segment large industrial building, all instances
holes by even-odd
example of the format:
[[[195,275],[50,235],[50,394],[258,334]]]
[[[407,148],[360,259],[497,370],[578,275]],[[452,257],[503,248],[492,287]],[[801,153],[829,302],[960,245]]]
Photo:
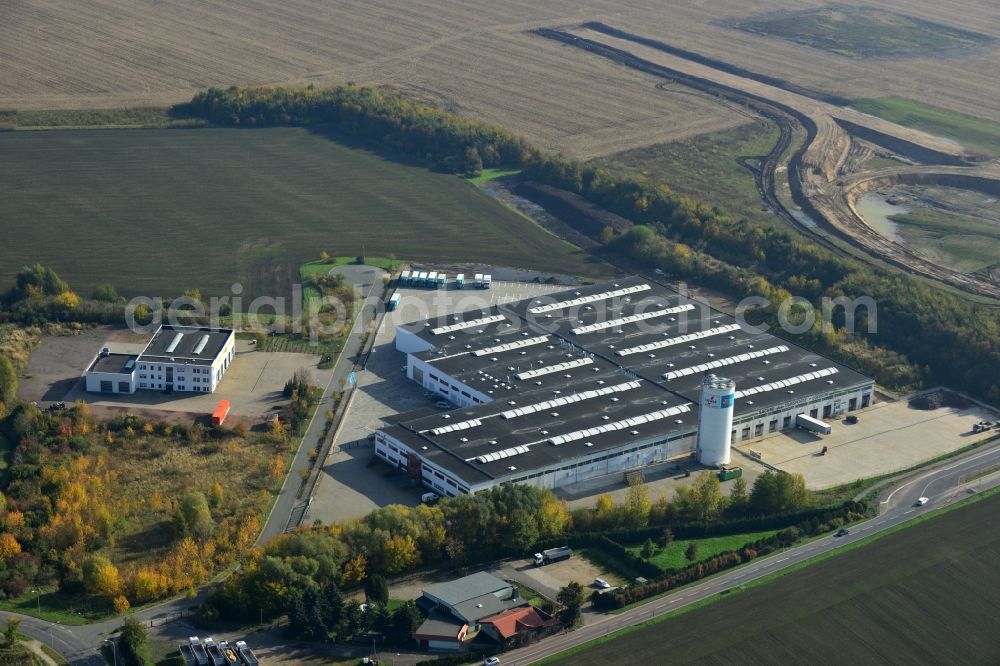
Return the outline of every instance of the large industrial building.
[[[828,359],[772,335],[743,328],[735,319],[656,283],[634,277],[614,283],[591,285],[547,296],[397,327],[396,348],[406,354],[407,377],[458,408],[445,412],[403,414],[392,419],[376,434],[375,453],[442,495],[473,493],[508,481],[553,488],[609,474],[622,473],[696,453],[707,466],[729,463],[730,441],[744,441],[797,426],[804,417],[818,421],[869,406],[875,381]]]
[[[214,392],[235,354],[235,332],[231,329],[161,325],[140,354],[116,353],[107,348],[102,349],[92,361],[85,373],[86,390],[90,392],[132,394],[138,389],[186,392]]]

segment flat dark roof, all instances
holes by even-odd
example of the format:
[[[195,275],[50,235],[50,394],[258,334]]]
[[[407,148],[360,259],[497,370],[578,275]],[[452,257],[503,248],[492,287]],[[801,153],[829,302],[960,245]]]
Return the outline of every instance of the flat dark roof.
[[[493,402],[436,414],[414,414],[390,419],[384,431],[470,484],[557,464],[561,460],[594,455],[641,440],[688,436],[696,431],[700,384],[704,374],[716,374],[736,381],[735,418],[821,394],[874,384],[872,380],[853,370],[771,334],[739,326],[734,318],[659,284],[636,277],[598,284],[491,308],[412,324],[405,327],[436,347],[415,355],[442,373],[492,397]],[[564,435],[646,416],[665,410],[676,410],[676,414],[556,445],[548,440]],[[500,413],[553,401],[564,403],[508,419]],[[504,320],[432,333],[437,328],[501,315]],[[478,420],[472,427],[434,433],[434,429]],[[744,397],[738,392],[765,389]]]
[[[220,352],[233,331],[229,329],[162,325],[140,356],[140,362],[185,363],[211,365]]]
[[[576,388],[560,394],[534,395],[532,400],[505,400],[444,412],[384,428],[386,432],[438,465],[473,484],[527,470],[553,465],[564,459],[596,455],[621,446],[628,442],[656,437],[680,436],[695,431],[697,424],[697,412],[694,405],[646,381],[621,377],[618,381],[602,384],[581,382]],[[571,442],[551,444],[550,439],[675,408],[679,413],[646,423],[578,438]],[[521,408],[531,408],[561,397],[570,398],[585,395],[584,391],[613,388],[622,389],[566,404],[559,404],[526,414],[504,418],[501,413]],[[481,425],[438,434],[433,430],[477,419]],[[519,447],[528,449],[498,459],[482,461],[480,457],[512,450]]]
[[[131,374],[133,366],[129,365],[129,361],[135,361],[139,356],[135,354],[113,353],[99,355],[88,370],[89,372],[112,373]]]

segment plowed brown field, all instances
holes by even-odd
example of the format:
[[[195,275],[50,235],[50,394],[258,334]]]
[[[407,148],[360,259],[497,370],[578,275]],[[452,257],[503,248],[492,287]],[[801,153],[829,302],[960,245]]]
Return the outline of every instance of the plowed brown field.
[[[648,0],[627,6],[608,0],[571,0],[494,2],[446,0],[218,0],[208,3],[191,0],[96,0],[84,3],[64,0],[6,0],[0,28],[0,108],[80,108],[162,104],[183,100],[204,86],[270,82],[389,83],[482,119],[501,123],[545,147],[584,158],[735,126],[745,120],[739,113],[700,95],[654,91],[655,80],[595,58],[588,59],[526,32],[530,28],[598,20],[799,84],[848,97],[905,96],[975,115],[1000,120],[1000,97],[995,96],[995,73],[1000,66],[1000,47],[989,47],[966,54],[933,59],[871,60],[844,58],[781,39],[753,35],[723,27],[718,21],[790,7],[786,1],[764,0],[749,7],[740,0],[688,0],[667,4]],[[1000,6],[983,0],[876,0],[868,4],[933,21],[1000,37]],[[821,2],[796,3],[795,9],[823,6]]]

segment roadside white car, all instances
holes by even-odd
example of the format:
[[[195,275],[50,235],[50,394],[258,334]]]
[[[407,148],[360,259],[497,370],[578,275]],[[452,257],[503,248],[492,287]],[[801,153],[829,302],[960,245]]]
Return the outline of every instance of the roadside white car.
[[[603,589],[608,589],[612,586],[607,581],[602,578],[595,578],[594,582],[593,584],[597,587]]]
[[[488,657],[484,662],[484,666],[500,666],[500,661],[499,657]]]
[[[916,505],[918,506],[922,506],[928,503],[930,498],[926,497],[921,497],[917,500]]]

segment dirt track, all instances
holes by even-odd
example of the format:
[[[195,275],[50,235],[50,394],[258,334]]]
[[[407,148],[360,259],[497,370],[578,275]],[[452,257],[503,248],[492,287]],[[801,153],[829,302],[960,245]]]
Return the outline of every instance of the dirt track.
[[[871,256],[904,269],[978,295],[1000,298],[1000,286],[984,277],[957,272],[919,257],[907,248],[878,234],[862,220],[853,206],[856,187],[876,176],[883,182],[894,174],[923,174],[928,180],[949,174],[964,174],[1000,185],[1000,162],[989,162],[954,142],[877,118],[792,90],[768,83],[677,54],[667,46],[599,24],[592,23],[563,30],[542,30],[541,35],[588,50],[636,69],[676,81],[733,102],[739,102],[776,123],[783,130],[777,146],[759,168],[758,186],[765,201],[776,213],[827,246],[837,248],[809,225],[803,225],[775,194],[774,174],[791,128],[796,125],[806,130],[806,139],[787,161],[789,182],[794,202],[825,230],[844,239],[867,256]],[[850,173],[866,150],[859,141],[876,143],[902,156],[927,164],[918,166]]]

